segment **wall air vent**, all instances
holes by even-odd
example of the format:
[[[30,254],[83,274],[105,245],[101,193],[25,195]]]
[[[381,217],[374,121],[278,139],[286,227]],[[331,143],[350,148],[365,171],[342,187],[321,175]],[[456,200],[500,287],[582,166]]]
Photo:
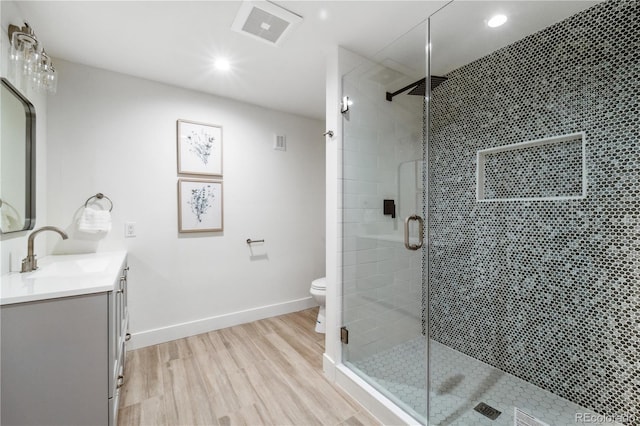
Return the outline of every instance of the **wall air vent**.
[[[252,37],[272,45],[279,45],[289,32],[304,19],[302,17],[268,1],[243,1],[234,21],[231,28],[235,31]]]
[[[275,135],[274,140],[274,145],[273,149],[276,150],[282,151],[286,151],[286,136],[282,135]]]

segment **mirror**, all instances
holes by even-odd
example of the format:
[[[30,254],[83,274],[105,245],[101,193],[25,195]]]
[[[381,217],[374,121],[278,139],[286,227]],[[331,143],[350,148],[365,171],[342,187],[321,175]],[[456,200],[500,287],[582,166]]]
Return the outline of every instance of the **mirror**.
[[[35,128],[36,122],[35,109],[32,103],[4,78],[1,78],[0,119],[0,233],[7,233],[33,229],[35,222]]]

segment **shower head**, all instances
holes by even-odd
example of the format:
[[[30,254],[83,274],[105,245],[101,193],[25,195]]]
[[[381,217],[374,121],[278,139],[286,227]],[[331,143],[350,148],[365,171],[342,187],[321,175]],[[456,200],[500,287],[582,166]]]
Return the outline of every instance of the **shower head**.
[[[408,94],[409,95],[426,96],[426,78],[423,78],[409,85],[404,87],[393,93],[386,92],[386,101],[392,101],[393,97],[406,91],[412,89]],[[431,90],[435,89],[439,85],[447,80],[447,77],[435,76],[431,76],[430,83],[431,81]]]
[[[406,94],[411,95],[426,96],[426,79],[422,79],[417,86],[416,86]],[[446,81],[447,77],[433,76],[431,78],[431,90],[433,90],[442,83]]]

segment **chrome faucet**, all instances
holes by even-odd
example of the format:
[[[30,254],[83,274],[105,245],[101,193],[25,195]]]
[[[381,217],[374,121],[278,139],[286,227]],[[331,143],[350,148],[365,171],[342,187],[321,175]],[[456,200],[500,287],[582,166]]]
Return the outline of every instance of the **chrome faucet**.
[[[22,261],[21,273],[30,272],[37,269],[37,261],[36,256],[34,253],[34,244],[35,236],[41,232],[46,231],[54,231],[60,234],[63,240],[68,239],[68,235],[63,231],[56,227],[52,226],[45,226],[34,231],[29,235],[28,240],[28,250],[27,255]]]

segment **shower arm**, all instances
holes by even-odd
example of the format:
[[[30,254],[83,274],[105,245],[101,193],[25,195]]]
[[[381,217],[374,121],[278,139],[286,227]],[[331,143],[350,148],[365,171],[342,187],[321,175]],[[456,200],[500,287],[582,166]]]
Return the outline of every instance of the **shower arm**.
[[[393,98],[394,97],[408,90],[418,86],[424,82],[426,82],[426,78],[423,78],[402,88],[395,92],[391,93],[390,92],[386,92],[386,100],[391,102]]]

